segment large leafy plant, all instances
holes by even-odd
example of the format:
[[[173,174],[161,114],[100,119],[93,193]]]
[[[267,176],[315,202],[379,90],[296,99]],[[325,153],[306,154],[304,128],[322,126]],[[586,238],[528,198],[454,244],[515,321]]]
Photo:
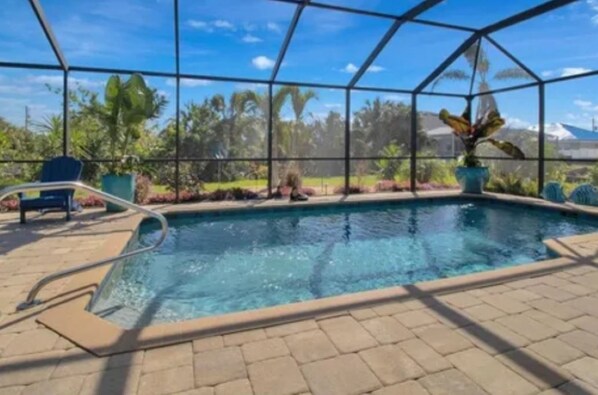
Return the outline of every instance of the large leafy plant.
[[[469,105],[461,116],[451,115],[445,108],[440,112],[439,117],[442,122],[453,129],[453,133],[463,142],[464,148],[464,153],[460,158],[461,165],[468,167],[479,167],[481,164],[476,155],[476,148],[482,144],[490,144],[514,159],[525,159],[524,153],[512,143],[491,138],[491,137],[504,126],[505,122],[498,111],[492,109],[487,111],[472,125],[470,121],[471,115]]]
[[[123,80],[117,75],[111,76],[106,84],[104,96],[104,104],[100,110],[100,118],[106,129],[109,141],[109,151],[111,162],[109,170],[114,174],[122,174],[133,170],[130,152],[132,146],[141,136],[144,124],[147,120],[158,117],[164,105],[163,99],[147,86],[143,76],[139,74],[133,74],[127,81]]]

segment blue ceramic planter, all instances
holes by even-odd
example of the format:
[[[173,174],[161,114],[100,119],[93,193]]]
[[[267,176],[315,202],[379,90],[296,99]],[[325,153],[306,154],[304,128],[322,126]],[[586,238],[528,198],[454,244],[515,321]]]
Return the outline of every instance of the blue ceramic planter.
[[[456,178],[460,185],[463,193],[478,194],[484,193],[483,192],[484,185],[489,181],[489,171],[487,167],[457,167],[455,173]]]
[[[132,202],[134,201],[135,187],[135,174],[116,175],[112,174],[107,174],[102,177],[102,190],[105,192],[128,201]],[[122,207],[109,203],[106,206],[108,212],[119,212],[126,211],[126,209]]]

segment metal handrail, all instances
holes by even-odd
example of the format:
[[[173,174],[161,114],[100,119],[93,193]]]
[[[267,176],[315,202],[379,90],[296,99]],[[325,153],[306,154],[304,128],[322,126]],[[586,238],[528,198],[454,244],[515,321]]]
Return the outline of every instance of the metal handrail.
[[[166,218],[161,214],[112,195],[95,189],[80,182],[66,181],[62,182],[28,183],[15,186],[6,187],[0,191],[0,202],[9,196],[18,193],[33,191],[47,191],[67,189],[75,189],[84,190],[94,195],[101,197],[105,201],[130,209],[158,220],[161,224],[161,234],[159,239],[154,245],[127,252],[115,257],[104,259],[63,270],[47,275],[38,281],[32,288],[28,294],[26,301],[17,306],[17,310],[23,310],[42,303],[39,299],[35,299],[40,290],[46,285],[52,282],[74,274],[89,270],[135,256],[144,253],[149,252],[159,247],[164,241],[168,232],[168,224]]]

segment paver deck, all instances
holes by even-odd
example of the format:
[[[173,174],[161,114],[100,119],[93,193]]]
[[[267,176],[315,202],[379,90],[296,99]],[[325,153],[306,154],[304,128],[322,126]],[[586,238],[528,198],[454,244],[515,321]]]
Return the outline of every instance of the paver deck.
[[[64,223],[61,216],[46,215],[43,219],[34,218],[25,226],[18,225],[14,214],[0,214],[0,395],[11,394],[212,394],[315,394],[482,394],[598,394],[598,243],[595,237],[581,237],[561,247],[568,252],[572,265],[550,271],[541,270],[535,275],[505,277],[501,283],[488,286],[477,284],[436,295],[413,293],[418,297],[372,306],[361,306],[350,311],[227,335],[195,339],[164,347],[96,357],[35,321],[45,307],[63,304],[71,297],[64,293],[70,280],[62,280],[47,287],[40,295],[46,302],[43,307],[15,313],[15,307],[38,278],[56,270],[92,260],[99,250],[109,248],[109,236],[125,231],[123,223],[134,214],[107,215],[90,209],[69,223]]]

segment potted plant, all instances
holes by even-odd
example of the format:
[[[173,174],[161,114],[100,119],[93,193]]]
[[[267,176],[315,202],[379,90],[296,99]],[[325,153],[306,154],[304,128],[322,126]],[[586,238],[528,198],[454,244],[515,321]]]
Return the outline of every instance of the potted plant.
[[[162,104],[156,102],[154,91],[148,88],[142,75],[134,73],[128,80],[124,81],[117,75],[111,76],[106,84],[105,93],[105,102],[100,111],[100,118],[107,131],[110,159],[109,172],[102,177],[102,190],[113,195],[132,202],[135,195],[135,170],[139,163],[139,158],[129,154],[132,145],[140,138],[145,121],[155,117],[159,114]],[[113,212],[126,210],[112,204],[107,204],[107,211]]]
[[[470,121],[470,108],[468,106],[462,116],[451,115],[445,108],[439,113],[439,119],[448,126],[452,128],[455,135],[460,138],[464,146],[464,152],[459,159],[459,164],[455,171],[455,175],[464,193],[470,193],[479,194],[483,192],[483,188],[489,179],[489,171],[487,167],[481,165],[480,159],[476,156],[476,148],[482,144],[490,144],[497,148],[514,159],[520,160],[525,158],[524,153],[512,143],[491,138],[492,135],[501,129],[504,125],[505,121],[497,110],[490,109],[472,125]]]

